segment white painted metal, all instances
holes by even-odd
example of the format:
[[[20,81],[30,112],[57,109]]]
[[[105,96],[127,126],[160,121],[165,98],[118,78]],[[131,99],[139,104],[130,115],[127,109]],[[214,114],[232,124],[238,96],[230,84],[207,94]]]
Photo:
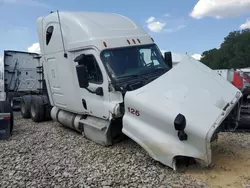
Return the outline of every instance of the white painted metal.
[[[127,92],[124,99],[126,110],[123,119],[123,132],[139,144],[155,159],[170,167],[174,168],[174,157],[179,156],[187,156],[202,160],[208,165],[211,161],[211,157],[210,140],[212,135],[216,129],[227,116],[238,100],[242,93],[231,84],[212,70],[189,56],[186,56],[181,62],[168,72],[154,81],[135,91]],[[183,114],[186,118],[187,124],[185,131],[188,136],[188,141],[180,141],[177,135],[177,132],[174,127],[174,120],[179,113]],[[141,113],[139,117],[128,112],[128,107],[138,110]],[[225,112],[223,108],[229,103],[230,105]]]
[[[121,15],[109,13],[93,12],[60,12],[60,16],[63,34],[65,45],[66,50],[70,51],[74,51],[80,49],[84,47],[95,46],[100,50],[106,49],[105,48],[102,41],[106,41],[108,47],[115,48],[115,47],[128,46],[127,39],[131,40],[135,37],[140,39],[142,44],[149,44],[153,43],[146,31],[133,21]],[[44,43],[45,40],[41,40],[40,45],[41,43],[42,48],[41,52],[45,55],[52,52],[58,52],[62,51],[62,42],[59,28],[58,23],[58,18],[56,12],[44,17],[40,17],[37,21],[40,39],[44,35],[46,35],[46,30],[50,25],[55,26],[54,33],[56,37],[51,39],[51,46]],[[135,45],[132,42],[131,45]]]
[[[85,118],[80,115],[77,115],[73,113],[67,111],[61,110],[56,107],[53,107],[51,111],[51,116],[54,121],[57,121],[63,125],[67,127],[78,131],[82,133],[87,138],[96,142],[97,143],[104,145],[111,145],[111,142],[109,134],[109,130],[110,122],[102,119],[90,116],[86,116]],[[82,124],[82,129],[81,127]]]
[[[84,136],[90,140],[91,140],[99,144],[106,146],[108,146],[112,144],[110,133],[110,122],[102,119],[90,116],[85,117],[87,118],[83,118],[78,122],[83,124],[84,129]],[[78,125],[80,126],[80,124]]]
[[[216,72],[221,76],[227,80],[232,83],[234,78],[234,74],[235,70],[233,69],[214,69],[215,73]]]
[[[63,125],[67,127],[75,130],[79,132],[83,132],[79,129],[79,123],[82,116],[78,115],[75,114],[67,111],[61,110],[58,108],[57,107],[53,107],[51,111],[51,116],[54,121],[57,121]]]
[[[60,12],[61,23],[65,47],[69,58],[64,58],[63,55],[62,40],[60,36],[60,30],[58,24],[58,18],[55,12],[43,18],[38,18],[37,22],[38,28],[39,40],[41,47],[42,58],[46,83],[51,104],[65,110],[79,114],[89,114],[104,119],[109,119],[110,115],[110,112],[114,112],[117,105],[122,102],[121,93],[109,93],[108,90],[109,79],[100,58],[100,51],[106,48],[103,44],[105,40],[108,46],[109,47],[116,47],[129,46],[126,39],[139,38],[142,44],[148,44],[153,43],[150,36],[142,29],[132,21],[122,16],[115,14],[102,13],[80,12],[73,13],[69,12]],[[90,88],[93,89],[102,86],[104,90],[104,97],[95,96],[84,89],[79,88],[75,67],[74,57],[83,53],[86,54],[92,54],[95,56],[103,75],[103,83],[100,85],[94,84],[90,84]],[[50,26],[54,26],[54,31],[50,43],[47,45],[45,44],[46,30]],[[88,109],[84,109],[81,101],[83,97],[86,100]],[[104,106],[101,108],[98,106]]]
[[[172,57],[173,65],[174,66],[180,63],[183,58],[184,56],[185,58],[185,54],[172,53]]]

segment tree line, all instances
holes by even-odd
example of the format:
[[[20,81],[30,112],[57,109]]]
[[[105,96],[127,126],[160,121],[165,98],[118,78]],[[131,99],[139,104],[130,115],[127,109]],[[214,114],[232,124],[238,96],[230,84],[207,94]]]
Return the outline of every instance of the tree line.
[[[200,61],[206,65],[213,69],[218,69],[243,68],[250,67],[250,29],[246,29],[242,30],[230,32],[224,39],[224,41],[217,50],[217,48],[202,52],[202,57]]]

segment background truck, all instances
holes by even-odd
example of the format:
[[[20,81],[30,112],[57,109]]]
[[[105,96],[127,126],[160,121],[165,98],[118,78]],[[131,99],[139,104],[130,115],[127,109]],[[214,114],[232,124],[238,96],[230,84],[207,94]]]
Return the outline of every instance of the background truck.
[[[10,103],[13,110],[20,110],[22,96],[29,94],[29,95],[34,94],[38,94],[42,92],[43,85],[44,79],[43,81],[42,67],[38,58],[40,54],[19,51],[7,50],[4,53],[4,58],[1,71],[2,77],[1,84],[0,101],[7,101]]]
[[[247,72],[242,71],[244,70],[238,69],[236,70],[238,74],[239,74],[243,81],[243,92],[242,90],[244,102],[248,102],[248,100],[250,93],[250,77]]]
[[[211,163],[211,155],[210,142],[214,140],[218,132],[227,130],[237,125],[239,117],[239,107],[242,94],[238,89],[207,67],[189,56],[184,56],[179,64],[173,68],[172,56],[170,52],[165,52],[163,57],[160,50],[148,33],[132,20],[121,15],[109,13],[87,12],[59,12],[58,11],[37,19],[37,25],[41,54],[39,58],[44,82],[42,92],[22,96],[21,109],[25,109],[25,118],[30,116],[34,122],[40,122],[51,118],[65,126],[81,132],[86,138],[104,146],[109,146],[120,140],[124,134],[131,138],[144,148],[152,158],[176,170],[177,157],[192,157],[208,165]]]
[[[232,84],[242,92],[242,96],[240,108],[240,120],[238,126],[236,127],[235,128],[236,131],[250,131],[249,119],[250,111],[249,97],[250,93],[250,86],[249,88],[250,80],[247,75],[243,70],[239,69],[236,70],[232,69],[216,69],[218,70],[213,70],[216,72],[225,79]]]
[[[13,116],[13,110],[21,110],[21,113],[24,118],[29,118],[30,114],[31,96],[34,96],[45,93],[43,89],[45,82],[43,78],[42,67],[39,60],[39,54],[20,51],[6,50],[4,52],[4,59],[0,66],[0,122],[1,126],[0,131],[0,138],[7,139],[11,135],[13,128],[14,123]]]

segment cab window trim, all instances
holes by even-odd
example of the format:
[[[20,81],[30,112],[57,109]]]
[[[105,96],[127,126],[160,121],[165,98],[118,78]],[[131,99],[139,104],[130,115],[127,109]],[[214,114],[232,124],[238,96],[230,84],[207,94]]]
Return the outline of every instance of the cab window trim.
[[[46,32],[46,40],[45,38],[46,42],[46,45],[50,45],[49,44],[52,38],[52,36],[54,32],[54,26],[51,25],[47,27]],[[51,31],[48,30],[52,29],[51,30]]]
[[[151,43],[147,44],[139,45],[127,46],[119,47],[107,48],[100,51],[100,58],[102,63],[104,67],[106,72],[107,72],[108,77],[110,78],[111,82],[115,84],[116,83],[120,81],[118,80],[116,80],[116,79],[112,77],[111,73],[110,73],[108,68],[104,61],[103,57],[103,53],[106,51],[116,49],[124,49],[134,47],[147,47],[154,46],[160,51],[159,47],[154,43]],[[161,55],[164,61],[164,57],[161,53]]]

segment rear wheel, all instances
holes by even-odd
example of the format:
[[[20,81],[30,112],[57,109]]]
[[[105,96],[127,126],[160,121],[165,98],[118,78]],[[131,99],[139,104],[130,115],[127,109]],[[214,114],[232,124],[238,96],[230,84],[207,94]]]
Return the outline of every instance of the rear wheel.
[[[35,122],[41,122],[45,120],[45,110],[42,96],[35,95],[31,97],[31,109],[30,107],[31,115],[31,119]]]
[[[10,134],[12,133],[13,129],[14,122],[13,119],[13,110],[9,102],[7,101],[1,101],[0,104],[0,113],[10,113]]]
[[[21,102],[21,113],[22,117],[26,119],[26,118],[30,118],[31,116],[31,111],[30,113],[31,109],[31,95],[26,95],[22,97]]]

